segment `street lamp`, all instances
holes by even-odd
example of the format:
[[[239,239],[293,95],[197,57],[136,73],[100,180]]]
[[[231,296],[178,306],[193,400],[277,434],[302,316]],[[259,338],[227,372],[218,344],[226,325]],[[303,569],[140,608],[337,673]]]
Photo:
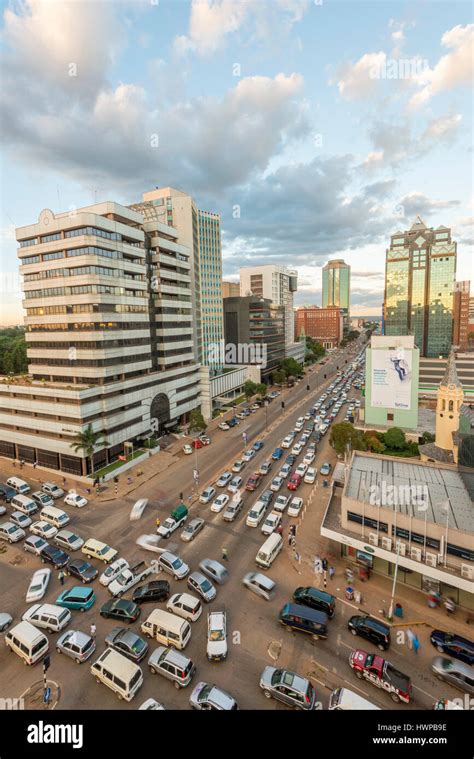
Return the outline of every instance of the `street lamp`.
[[[400,551],[400,545],[401,545],[398,541],[396,544],[396,559],[394,577],[392,587],[392,591],[389,609],[388,614],[388,618],[390,621],[393,617],[393,610],[395,593],[397,577],[399,561]]]

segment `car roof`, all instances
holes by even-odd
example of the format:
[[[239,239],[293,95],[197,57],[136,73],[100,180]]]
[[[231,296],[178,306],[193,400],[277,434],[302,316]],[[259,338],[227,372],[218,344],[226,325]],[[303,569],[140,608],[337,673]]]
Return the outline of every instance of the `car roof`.
[[[220,707],[224,710],[231,709],[236,700],[218,687],[213,685],[208,695],[207,700],[212,703]]]
[[[67,636],[68,636],[68,642],[73,645],[76,645],[82,648],[89,641],[91,636],[81,631],[75,630],[67,630],[61,637],[58,642],[59,642]]]
[[[275,586],[275,582],[268,577],[261,573],[251,573],[252,577],[251,579],[259,583],[263,587],[267,588],[268,590],[272,590]]]
[[[68,594],[74,593],[76,595],[86,598],[90,596],[91,592],[94,592],[92,588],[88,587],[85,587],[77,585],[64,591],[62,595],[67,597]]]
[[[190,660],[184,655],[180,653],[173,648],[157,647],[156,652],[157,658],[161,658],[164,653],[166,660],[181,667],[186,667]]]

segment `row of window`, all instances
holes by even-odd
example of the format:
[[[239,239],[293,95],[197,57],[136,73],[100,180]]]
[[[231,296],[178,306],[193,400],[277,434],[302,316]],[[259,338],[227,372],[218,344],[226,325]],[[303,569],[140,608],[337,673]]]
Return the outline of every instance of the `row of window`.
[[[132,290],[121,287],[116,287],[105,285],[84,285],[82,286],[61,287],[53,288],[46,288],[37,290],[25,291],[24,295],[26,299],[33,299],[60,296],[67,296],[88,293],[147,298],[147,293],[143,290]]]
[[[95,359],[75,359],[49,358],[30,358],[29,365],[56,366],[67,366],[71,367],[78,366],[105,367],[110,366],[114,366],[131,363],[136,363],[149,360],[149,355],[143,354],[144,355],[122,356],[119,358]],[[90,382],[90,378],[88,378],[87,382]]]
[[[28,342],[28,349],[67,349],[74,348],[77,350],[92,350],[99,349],[101,350],[109,348],[126,347],[142,345],[149,345],[151,341],[147,338],[134,338],[130,339],[124,339],[97,341],[80,341],[82,342],[60,341],[56,342],[54,341]]]
[[[24,281],[27,282],[50,278],[63,277],[90,275],[98,275],[118,278],[124,276],[128,278],[140,281],[144,279],[143,275],[135,274],[125,274],[122,270],[101,266],[81,266],[83,267],[49,269],[39,272],[24,275]]]
[[[102,303],[100,304],[84,304],[48,306],[28,308],[26,312],[28,316],[35,316],[67,314],[88,313],[113,312],[118,313],[148,313],[147,306],[125,304],[123,305]]]

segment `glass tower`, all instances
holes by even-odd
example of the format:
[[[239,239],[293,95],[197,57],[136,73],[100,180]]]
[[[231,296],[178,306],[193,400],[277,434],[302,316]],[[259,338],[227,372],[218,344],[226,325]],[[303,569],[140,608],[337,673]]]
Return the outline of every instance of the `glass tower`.
[[[350,302],[350,266],[346,264],[343,260],[332,260],[322,268],[322,279],[323,283],[322,296],[322,307],[335,306],[343,310],[345,314],[349,314]]]

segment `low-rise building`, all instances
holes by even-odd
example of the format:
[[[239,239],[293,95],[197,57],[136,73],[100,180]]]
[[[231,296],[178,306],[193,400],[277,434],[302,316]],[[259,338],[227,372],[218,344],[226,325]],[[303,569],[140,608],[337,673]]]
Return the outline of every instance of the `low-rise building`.
[[[343,311],[338,307],[330,306],[323,308],[316,306],[305,306],[297,309],[295,313],[295,339],[298,339],[302,332],[306,335],[320,342],[325,349],[337,347],[340,343],[343,337]]]

